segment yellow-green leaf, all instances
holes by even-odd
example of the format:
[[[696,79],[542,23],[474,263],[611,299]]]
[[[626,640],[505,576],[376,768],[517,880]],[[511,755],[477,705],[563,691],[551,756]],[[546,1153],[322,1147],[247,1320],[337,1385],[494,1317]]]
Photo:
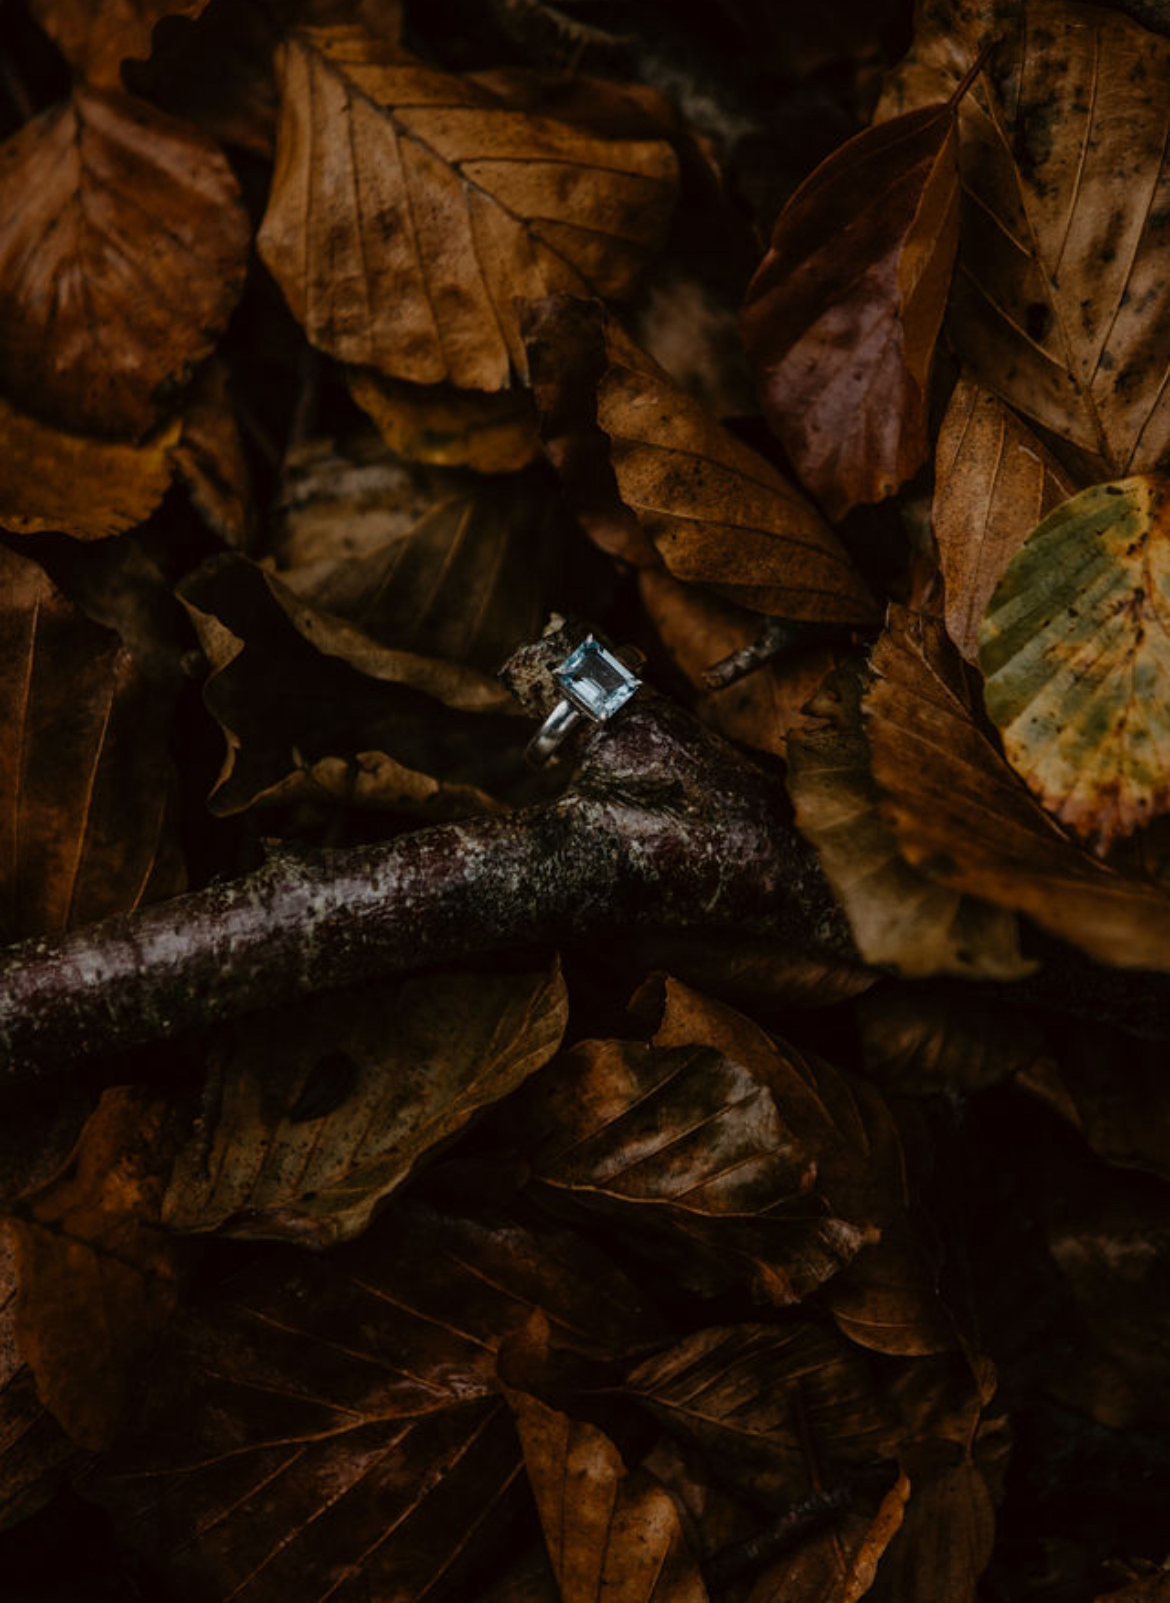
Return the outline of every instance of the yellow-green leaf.
[[[1035,529],[1008,566],[985,615],[979,635],[987,711],[1001,731],[1006,756],[1044,805],[1064,823],[1105,847],[1170,808],[1170,562],[1170,481],[1158,476],[1140,475],[1087,489],[1054,509]]]

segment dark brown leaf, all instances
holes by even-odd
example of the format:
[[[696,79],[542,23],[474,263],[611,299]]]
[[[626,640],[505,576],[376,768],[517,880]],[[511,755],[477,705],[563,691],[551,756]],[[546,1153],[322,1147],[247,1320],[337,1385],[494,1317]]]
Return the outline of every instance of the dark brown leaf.
[[[959,202],[954,109],[944,101],[864,130],[821,164],[786,206],[775,225],[770,248],[748,291],[741,323],[765,414],[804,483],[833,517],[891,494],[916,472],[928,455],[929,378],[958,239]]]
[[[184,874],[174,832],[171,764],[167,749],[168,700],[147,682],[115,635],[91,622],[60,593],[37,564],[0,547],[0,722],[9,734],[0,747],[0,925],[7,940],[94,920],[181,889]]]
[[[750,1592],[747,1603],[788,1603],[796,1598],[802,1603],[852,1603],[869,1594],[880,1560],[902,1524],[912,1485],[903,1471],[874,1513],[851,1509],[828,1530],[813,1535],[762,1575]]]
[[[62,1483],[77,1456],[77,1449],[38,1399],[33,1373],[22,1359],[16,1333],[17,1280],[11,1232],[6,1222],[0,1222],[0,1529],[23,1520],[47,1503]]]
[[[241,1028],[214,1063],[215,1117],[204,1112],[199,1130],[179,1152],[167,1189],[162,1218],[170,1229],[288,1240],[320,1248],[364,1231],[379,1204],[403,1183],[434,1148],[450,1140],[483,1108],[514,1089],[557,1050],[568,1007],[559,969],[547,973],[440,975],[341,992],[286,1010],[279,1020]]]
[[[410,460],[446,467],[467,467],[480,472],[496,473],[513,472],[523,467],[539,454],[540,444],[531,396],[526,391],[492,392],[458,389],[452,385],[421,386],[386,378],[369,368],[351,368],[346,376],[351,394],[374,422],[389,448]]]
[[[40,1399],[75,1441],[92,1450],[110,1445],[138,1372],[177,1301],[178,1270],[173,1248],[160,1226],[159,1215],[174,1137],[173,1115],[162,1098],[130,1088],[107,1090],[64,1168],[52,1180],[20,1201],[10,1218],[19,1288],[15,1328],[20,1351],[34,1374]]]
[[[771,1509],[779,1512],[807,1495],[817,1470],[808,1458],[810,1441],[835,1473],[869,1467],[893,1454],[900,1430],[861,1352],[832,1328],[799,1321],[780,1325],[742,1325],[703,1329],[636,1367],[623,1383],[623,1390],[648,1408],[673,1432],[693,1441],[707,1453],[713,1475]]]
[[[77,87],[71,100],[40,115],[0,147],[0,386],[21,409],[63,428],[106,436],[142,436],[152,427],[199,360],[210,353],[242,289],[250,229],[231,170],[216,146],[196,130],[119,93]]]
[[[97,1494],[117,1512],[123,1529],[168,1585],[194,1597],[237,1597],[241,1603],[355,1603],[370,1598],[460,1600],[476,1595],[468,1580],[482,1560],[508,1551],[512,1516],[524,1505],[522,1454],[495,1380],[496,1350],[541,1309],[558,1344],[595,1352],[622,1350],[641,1338],[635,1290],[581,1240],[472,1223],[395,1205],[361,1241],[318,1256],[280,1248],[247,1268],[186,1317],[143,1399],[137,1423],[105,1466]]]

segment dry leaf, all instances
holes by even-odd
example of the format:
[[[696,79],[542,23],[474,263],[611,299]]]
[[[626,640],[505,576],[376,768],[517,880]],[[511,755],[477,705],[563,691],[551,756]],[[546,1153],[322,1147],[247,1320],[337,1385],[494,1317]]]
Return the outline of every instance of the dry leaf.
[[[453,1138],[480,1110],[514,1089],[557,1050],[568,1006],[558,968],[548,974],[451,974],[350,989],[285,1010],[278,1021],[240,1029],[216,1059],[213,1079],[215,1114],[203,1113],[200,1128],[178,1154],[164,1201],[163,1222],[172,1229],[294,1241],[321,1248],[365,1230],[379,1204],[403,1184],[430,1152]]]
[[[1042,1101],[1077,1130],[1099,1156],[1120,1167],[1137,1169],[1170,1180],[1170,1130],[1161,1110],[1165,1091],[1165,1044],[1118,1033],[1081,1019],[1056,1057],[1040,1057],[1018,1069],[1016,1084]]]
[[[868,1187],[868,1134],[847,1085],[825,1065],[806,1060],[790,1048],[781,1051],[751,1022],[670,982],[661,1024],[651,1040],[586,1041],[559,1057],[525,1087],[509,1112],[509,1135],[528,1154],[538,1188],[560,1206],[599,1215],[684,1284],[709,1295],[744,1285],[755,1299],[783,1306],[798,1301],[836,1273],[874,1235],[862,1195],[835,1204],[817,1184],[822,1171],[834,1170],[844,1192],[850,1177]],[[712,1041],[722,1023],[732,1031],[728,1039]]]
[[[778,1325],[740,1325],[703,1329],[637,1366],[622,1383],[622,1390],[649,1408],[668,1429],[703,1448],[717,1477],[769,1509],[780,1512],[807,1495],[813,1466],[808,1463],[809,1440],[837,1472],[868,1467],[894,1453],[898,1426],[860,1351],[832,1328],[803,1321]]]
[[[860,708],[865,677],[856,661],[833,673],[810,705],[825,725],[794,732],[788,744],[788,788],[799,829],[816,847],[826,875],[847,914],[857,948],[866,962],[890,966],[909,977],[946,973],[1011,978],[1029,972],[1031,966],[1020,955],[1017,922],[1002,910],[948,888],[908,862],[882,810],[882,794],[874,779]]]
[[[859,504],[892,495],[928,457],[929,379],[958,240],[959,209],[954,107],[946,102],[914,110],[861,132],[826,159],[793,196],[776,223],[769,251],[749,287],[741,324],[765,414],[801,479],[834,519]]]
[[[1139,476],[1091,487],[1059,505],[1031,533],[1007,565],[980,627],[980,660],[987,711],[1000,731],[1008,760],[1050,812],[1105,850],[1117,837],[1130,834],[1170,808],[1170,702],[1163,690],[1170,667],[1170,535],[1165,526],[1170,479]]]
[[[881,1558],[873,1588],[867,1595],[875,1603],[975,1603],[979,1579],[990,1560],[994,1538],[994,1514],[987,1486],[979,1467],[967,1456],[931,1474],[910,1470],[912,1491],[900,1526]]]
[[[1043,1030],[1027,1011],[997,1001],[992,1009],[966,986],[879,987],[860,1000],[856,1011],[866,1071],[888,1092],[920,1096],[944,1093],[974,1094],[1016,1074],[1030,1074],[1048,1062]]]
[[[485,1557],[505,1555],[524,1501],[522,1454],[495,1379],[497,1347],[541,1309],[559,1343],[581,1351],[623,1351],[639,1327],[636,1290],[579,1238],[533,1234],[512,1224],[473,1223],[395,1204],[364,1238],[323,1255],[273,1248],[187,1313],[141,1401],[140,1413],[90,1491],[108,1505],[164,1584],[185,1595],[238,1598],[241,1603],[358,1603],[370,1597],[433,1597],[452,1603],[475,1594],[469,1578]]]
[[[173,774],[167,746],[168,700],[149,684],[113,634],[93,623],[67,600],[37,564],[0,547],[0,722],[10,735],[0,747],[0,924],[7,940],[91,921],[181,890],[184,876],[173,819]]]
[[[172,453],[173,464],[195,507],[213,532],[227,545],[247,551],[252,545],[255,520],[250,474],[232,401],[230,373],[225,363],[215,359],[202,369],[183,414],[181,431]]]
[[[163,499],[172,477],[171,454],[180,433],[175,422],[141,445],[111,443],[64,432],[22,415],[0,399],[0,526],[17,535],[56,530],[82,540],[103,539],[132,529],[145,521]]]
[[[1005,6],[990,0],[947,0],[932,7],[887,97],[887,107],[922,104],[949,93],[986,45],[999,41],[960,109],[960,168],[965,197],[962,256],[955,278],[950,329],[972,376],[1022,413],[1097,460],[1099,476],[1154,468],[1170,447],[1170,317],[1170,274],[1166,270],[1165,233],[1170,176],[1167,136],[1170,101],[1170,42],[1114,11],[1051,0]]]
[[[122,88],[121,65],[128,58],[146,58],[150,53],[154,28],[161,19],[172,16],[197,17],[209,0],[30,0],[30,10],[84,80],[95,87],[117,90]]]
[[[695,1554],[689,1548],[676,1506],[663,1486],[646,1469],[627,1470],[613,1442],[596,1426],[577,1421],[522,1392],[510,1392],[529,1477],[535,1495],[551,1563],[559,1583],[561,1603],[708,1603]]]
[[[863,623],[874,620],[874,602],[843,548],[808,500],[770,464],[726,430],[639,349],[597,307],[554,296],[527,309],[524,326],[545,447],[563,479],[570,504],[592,538],[605,550],[641,567],[664,565],[677,580],[707,584],[728,600],[755,611],[820,622]]]
[[[176,1305],[178,1272],[174,1249],[159,1226],[159,1215],[173,1138],[173,1114],[164,1099],[133,1087],[106,1091],[66,1165],[55,1178],[20,1201],[11,1217],[19,1285],[16,1326],[20,1351],[33,1372],[41,1400],[74,1440],[91,1450],[107,1447],[116,1431],[139,1370]]]
[[[1122,877],[1073,845],[1037,805],[973,717],[960,661],[949,652],[940,624],[892,608],[890,625],[872,654],[874,678],[865,698],[866,725],[876,778],[904,854],[945,885],[1028,914],[1049,931],[1104,962],[1126,967],[1164,969],[1170,962],[1170,897],[1151,885]]]
[[[964,377],[954,390],[938,438],[935,460],[935,483],[932,518],[945,584],[945,616],[948,632],[964,659],[977,661],[979,623],[1006,566],[1036,524],[1076,489],[1073,481],[1030,428],[990,392]]]
[[[21,409],[63,428],[107,436],[142,436],[150,430],[198,361],[210,353],[242,289],[249,239],[248,221],[227,161],[208,137],[126,96],[77,86],[72,99],[41,114],[0,146],[0,386]]]
[[[11,1232],[6,1222],[0,1222],[0,1530],[29,1517],[53,1497],[78,1456],[76,1447],[39,1401],[32,1372],[22,1359],[16,1333],[17,1279]]]
[[[764,1573],[752,1588],[746,1603],[847,1603],[855,1603],[870,1592],[880,1560],[902,1524],[912,1485],[903,1471],[874,1514],[850,1510],[826,1532],[816,1533]]]
[[[228,815],[254,804],[297,796],[345,801],[364,806],[404,808],[438,816],[469,813],[493,805],[487,788],[515,778],[528,732],[501,687],[480,670],[380,645],[364,632],[303,604],[274,578],[236,556],[213,559],[178,587],[212,668],[203,698],[224,731],[227,746],[223,768],[208,803],[214,812]]]
[[[539,455],[540,444],[532,398],[526,391],[490,392],[457,389],[454,385],[421,386],[383,377],[372,369],[350,368],[346,377],[353,398],[369,414],[389,448],[407,459],[447,467],[466,467],[485,473],[515,472]]]
[[[598,138],[570,125],[517,111],[472,80],[438,72],[358,27],[301,28],[280,53],[281,117],[272,193],[258,243],[262,255],[312,342],[341,360],[413,382],[498,391],[527,370],[512,302],[560,291],[621,297],[662,241],[674,202],[677,164],[665,140]]]

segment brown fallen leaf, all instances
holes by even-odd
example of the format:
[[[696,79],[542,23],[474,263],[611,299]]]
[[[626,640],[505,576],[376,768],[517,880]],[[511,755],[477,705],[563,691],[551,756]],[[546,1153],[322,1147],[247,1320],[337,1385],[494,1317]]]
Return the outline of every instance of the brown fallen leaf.
[[[894,492],[921,467],[929,452],[928,405],[934,346],[941,327],[958,239],[959,202],[954,105],[944,100],[866,129],[828,157],[797,191],[777,220],[769,249],[748,290],[741,323],[765,415],[805,485],[835,519],[859,503],[878,501]]]
[[[341,360],[416,383],[500,390],[527,371],[512,302],[558,291],[621,297],[662,241],[675,200],[677,163],[663,139],[603,140],[566,123],[519,112],[472,80],[438,72],[360,27],[303,28],[292,35],[280,54],[281,118],[272,191],[259,239],[260,252],[312,342]]]
[[[154,28],[161,19],[172,16],[197,17],[209,0],[95,0],[30,0],[30,9],[41,26],[48,32],[71,65],[89,85],[117,91],[122,88],[121,65],[128,58],[145,58],[150,52]]]
[[[751,1022],[715,1004],[704,1004],[676,982],[669,982],[661,1023],[650,1040],[588,1040],[561,1055],[529,1083],[507,1109],[507,1135],[528,1154],[538,1190],[561,1208],[601,1217],[626,1233],[630,1245],[667,1267],[683,1284],[709,1295],[744,1286],[757,1301],[784,1306],[798,1301],[841,1269],[875,1233],[865,1213],[828,1200],[818,1184],[821,1167],[836,1158],[839,1173],[855,1163],[859,1178],[867,1160],[865,1127],[846,1085],[825,1065],[814,1066],[791,1049],[781,1051]],[[743,1040],[710,1042],[702,1013],[735,1019]]]
[[[1088,1021],[1080,1021],[1075,1033],[1071,1032],[1058,1055],[1040,1057],[1018,1069],[1016,1083],[1068,1122],[1109,1163],[1170,1179],[1170,1132],[1162,1115],[1165,1057],[1162,1043],[1119,1034]]]
[[[960,108],[960,167],[965,198],[963,255],[956,274],[949,328],[972,377],[1060,439],[1096,459],[1096,476],[1152,469],[1170,445],[1169,337],[1170,277],[1165,268],[1165,197],[1170,178],[1167,138],[1170,42],[1117,12],[1054,0],[1002,7],[985,0],[945,0],[924,17],[910,55],[891,82],[884,107],[899,110],[947,95],[988,44],[996,46]]]
[[[250,474],[233,405],[230,371],[223,362],[215,358],[204,366],[194,384],[183,413],[181,428],[172,451],[172,462],[194,505],[211,530],[228,546],[248,551],[254,542],[255,513]]]
[[[17,1279],[11,1232],[6,1222],[0,1222],[0,1530],[24,1520],[50,1500],[63,1482],[78,1456],[77,1448],[38,1399],[34,1376],[20,1354],[16,1329]]]
[[[809,1442],[835,1475],[872,1466],[893,1456],[900,1430],[864,1355],[834,1329],[804,1320],[777,1325],[745,1325],[714,1327],[698,1331],[634,1368],[621,1384],[622,1391],[645,1406],[671,1431],[704,1449],[714,1476],[775,1513],[809,1495],[818,1470],[809,1460]]]
[[[0,547],[0,719],[10,736],[0,747],[0,924],[7,941],[98,919],[181,890],[185,874],[175,831],[172,765],[166,743],[170,701],[146,680],[113,633],[96,625],[65,598],[36,563]]]
[[[447,1217],[395,1203],[364,1238],[323,1255],[273,1248],[188,1310],[141,1400],[136,1419],[87,1491],[114,1510],[126,1538],[167,1586],[199,1597],[235,1596],[245,1603],[317,1603],[327,1595],[346,1603],[374,1596],[455,1600],[478,1595],[471,1582],[484,1561],[507,1555],[528,1500],[520,1449],[494,1374],[499,1344],[541,1310],[559,1344],[611,1355],[646,1339],[635,1288],[581,1239]]]
[[[844,664],[828,678],[809,706],[823,720],[822,727],[794,731],[788,743],[788,789],[794,805],[797,826],[817,849],[824,871],[846,912],[860,955],[869,963],[891,966],[906,978],[946,973],[1008,978],[1027,973],[1031,966],[1021,957],[1016,919],[984,901],[960,894],[906,860],[897,837],[883,814],[883,795],[875,781],[860,707],[866,679],[858,662]]]
[[[881,1557],[872,1589],[866,1595],[875,1603],[955,1603],[975,1603],[979,1581],[991,1557],[995,1528],[994,1513],[985,1479],[975,1461],[963,1455],[955,1463],[930,1471],[910,1467],[911,1494],[901,1523]]]
[[[174,1249],[158,1222],[174,1136],[174,1115],[167,1102],[155,1094],[128,1087],[106,1091],[65,1167],[52,1180],[16,1203],[8,1223],[14,1239],[19,1290],[16,1317],[17,1342],[46,1407],[79,1445],[96,1451],[110,1445],[141,1367],[177,1303],[179,1271]]]
[[[639,574],[639,593],[651,622],[673,659],[702,696],[695,707],[698,717],[727,736],[778,756],[786,756],[788,736],[811,723],[806,707],[836,662],[839,651],[831,644],[815,643],[780,662],[769,661],[726,688],[709,690],[704,674],[714,664],[749,645],[760,636],[760,617],[695,586],[684,584],[658,568],[648,568]]]
[[[569,501],[598,545],[640,566],[663,564],[677,580],[704,584],[743,608],[801,620],[861,624],[875,620],[874,600],[839,542],[807,499],[769,463],[726,430],[595,307],[581,306],[566,297],[553,297],[528,310],[525,327],[546,448],[565,481]]]
[[[1098,1594],[1093,1603],[1170,1603],[1170,1575],[1164,1565],[1160,1572],[1138,1578],[1116,1590]]]
[[[226,736],[225,762],[208,803],[216,814],[231,814],[254,804],[297,796],[440,815],[463,814],[493,806],[488,788],[513,780],[522,767],[522,749],[529,733],[498,684],[476,669],[380,645],[368,635],[300,602],[278,580],[236,556],[211,560],[178,587],[212,668],[203,696]]]
[[[953,392],[937,441],[932,519],[945,583],[947,630],[962,656],[971,663],[978,659],[979,622],[1007,565],[1034,526],[1077,488],[1073,480],[1033,431],[991,392],[962,377]]]
[[[945,885],[1028,914],[1044,928],[1101,961],[1124,967],[1164,969],[1170,962],[1170,896],[1153,886],[1112,871],[1074,845],[1036,804],[975,719],[961,665],[937,622],[892,608],[889,626],[872,653],[874,677],[863,703],[875,777],[885,796],[884,806],[905,855]]]
[[[901,1526],[912,1485],[903,1471],[873,1513],[850,1509],[827,1531],[813,1535],[762,1575],[751,1590],[746,1603],[787,1603],[796,1598],[802,1603],[853,1603],[870,1593],[881,1558]]]
[[[164,497],[172,476],[171,453],[179,437],[179,424],[173,423],[140,445],[110,443],[56,429],[23,415],[0,399],[0,526],[17,535],[56,531],[84,540],[104,539],[134,528],[146,520]]]
[[[523,1392],[511,1391],[508,1396],[513,1408],[552,1566],[559,1584],[561,1603],[708,1603],[695,1553],[690,1550],[676,1505],[662,1485],[645,1469],[627,1470],[614,1443],[596,1426],[578,1421]]]
[[[489,392],[459,389],[450,384],[425,386],[389,379],[368,368],[350,368],[347,373],[347,383],[354,400],[367,412],[390,449],[407,459],[447,467],[467,467],[484,473],[505,473],[518,471],[539,455],[540,443],[531,396],[525,391]]]
[[[548,973],[460,973],[352,989],[287,1010],[278,1022],[240,1030],[216,1059],[199,1131],[186,1142],[174,1162],[163,1206],[163,1222],[169,1229],[288,1240],[322,1248],[361,1233],[378,1208],[436,1148],[449,1141],[483,1108],[510,1092],[557,1050],[564,1027],[568,1004],[558,968]]]
[[[993,1009],[963,986],[879,987],[858,1001],[857,1017],[866,1071],[889,1093],[920,1096],[952,1091],[969,1096],[1015,1075],[1029,1076],[1050,1063],[1043,1029],[1023,1007],[1013,1008],[998,1001]]]
[[[495,680],[496,671],[520,640],[538,635],[548,615],[548,597],[557,582],[568,531],[541,475],[486,479],[473,473],[409,467],[376,440],[359,437],[342,447],[310,441],[290,456],[282,489],[281,513],[273,543],[280,600],[286,591],[334,621],[327,640],[321,619],[307,638],[376,677],[387,677],[372,654],[345,649],[343,625],[352,626],[376,646],[423,655],[478,672],[462,677],[478,686],[474,703],[498,710],[510,706]],[[436,662],[418,684],[441,693]],[[281,602],[302,632],[307,632],[303,615],[285,599]]]
[[[26,412],[67,429],[111,437],[146,435],[198,361],[210,353],[242,289],[250,229],[231,170],[217,147],[204,134],[124,95],[77,86],[71,100],[42,113],[0,147],[0,387]]]

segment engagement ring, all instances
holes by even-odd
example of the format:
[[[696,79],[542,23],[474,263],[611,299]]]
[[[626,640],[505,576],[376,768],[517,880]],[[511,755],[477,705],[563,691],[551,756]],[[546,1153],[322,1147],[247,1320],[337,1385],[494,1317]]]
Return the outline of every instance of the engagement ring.
[[[590,633],[553,672],[554,679],[565,694],[545,719],[528,746],[526,755],[532,763],[542,764],[552,757],[565,737],[585,719],[598,723],[608,721],[632,698],[643,683],[636,672],[645,660],[641,652],[628,647],[615,652]]]

